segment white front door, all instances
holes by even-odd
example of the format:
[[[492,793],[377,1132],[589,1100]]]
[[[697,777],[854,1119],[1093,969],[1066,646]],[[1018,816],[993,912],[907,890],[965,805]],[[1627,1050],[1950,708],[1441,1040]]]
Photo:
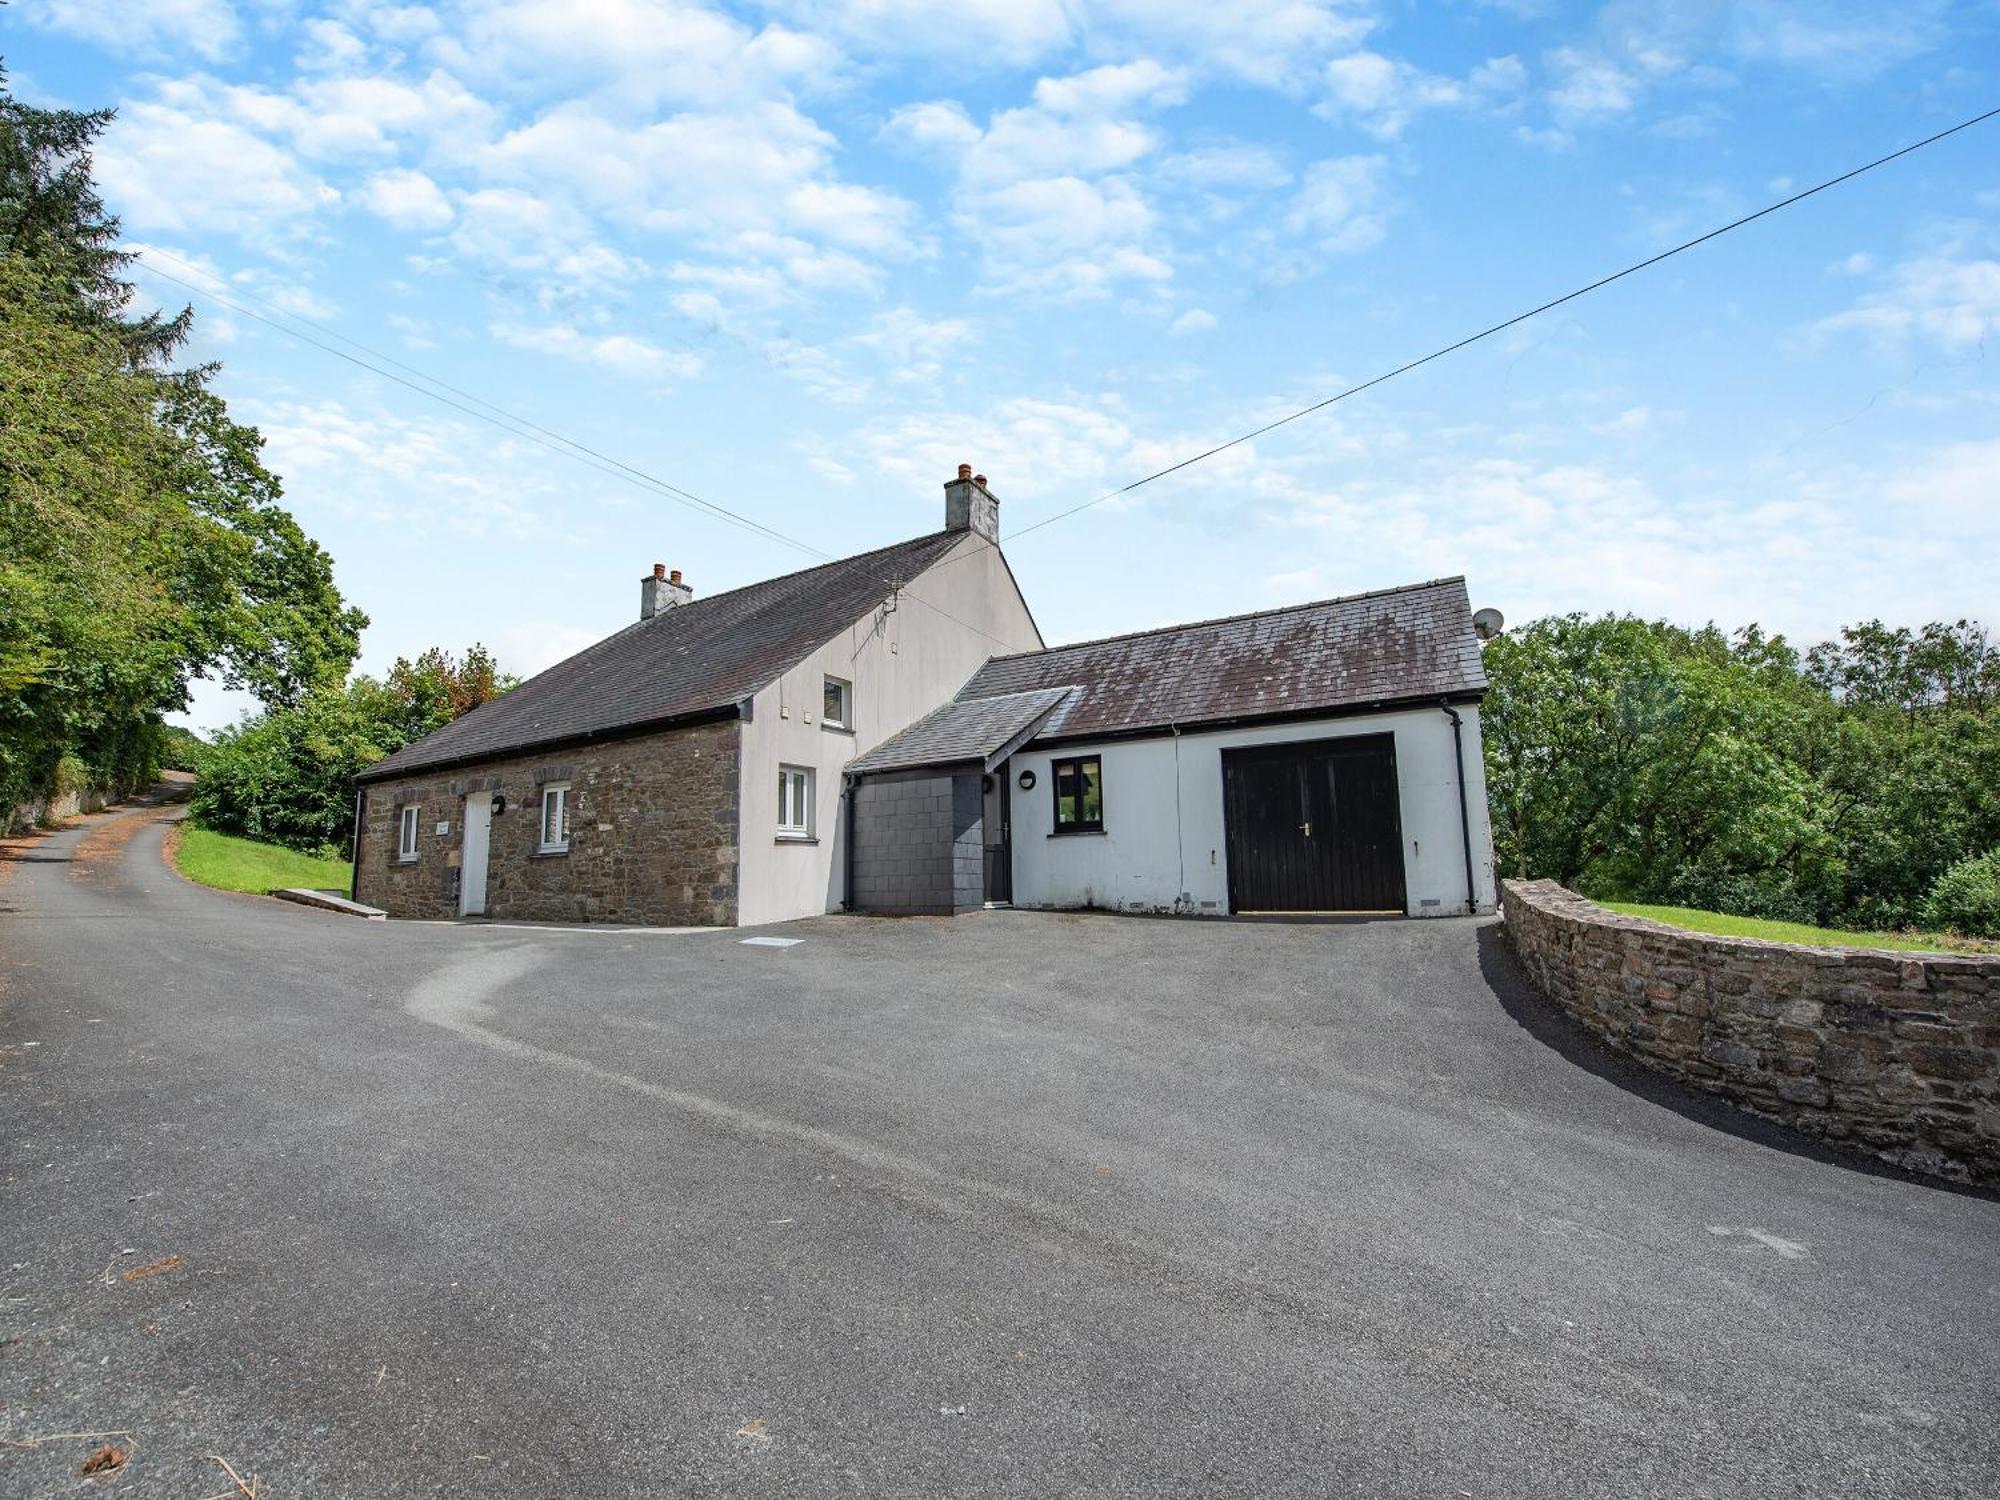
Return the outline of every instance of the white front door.
[[[461,915],[483,914],[486,908],[486,896],[490,826],[492,811],[491,792],[479,792],[466,796],[463,824],[460,907]]]

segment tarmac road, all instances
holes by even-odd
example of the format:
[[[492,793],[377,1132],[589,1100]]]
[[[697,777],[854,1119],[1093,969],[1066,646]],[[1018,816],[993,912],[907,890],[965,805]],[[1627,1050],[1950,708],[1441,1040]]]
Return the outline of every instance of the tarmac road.
[[[217,1454],[269,1496],[1543,1496],[2000,1495],[2000,1204],[1836,1159],[1608,1060],[1530,995],[1486,922],[1241,925],[1000,911],[950,921],[829,918],[767,930],[795,947],[745,947],[745,935],[365,922],[189,886],[162,863],[163,812],[144,808],[38,841],[0,872],[0,1437],[122,1432],[0,1448],[0,1495],[218,1496],[232,1490]],[[131,1454],[109,1478],[79,1480],[84,1455],[107,1439]]]

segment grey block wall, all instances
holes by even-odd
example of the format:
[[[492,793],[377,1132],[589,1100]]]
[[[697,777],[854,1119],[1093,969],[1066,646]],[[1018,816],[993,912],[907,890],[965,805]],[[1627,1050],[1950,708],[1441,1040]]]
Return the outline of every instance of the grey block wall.
[[[981,779],[978,772],[865,777],[854,790],[852,905],[858,910],[892,913],[950,914],[980,907],[984,899],[984,830]]]

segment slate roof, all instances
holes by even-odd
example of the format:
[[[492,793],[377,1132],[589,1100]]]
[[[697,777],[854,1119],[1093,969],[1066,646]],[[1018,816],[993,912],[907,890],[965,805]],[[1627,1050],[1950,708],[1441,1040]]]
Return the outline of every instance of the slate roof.
[[[941,532],[669,608],[650,620],[637,621],[367,768],[358,780],[371,781],[433,767],[484,760],[550,745],[607,737],[726,711],[768,684],[888,597],[892,583],[906,582],[940,560],[969,533]]]
[[[1354,710],[1391,702],[1480,696],[1488,687],[1462,576],[1420,584],[991,659],[957,696],[959,702],[1069,685],[1076,687],[1034,735],[1037,743],[1249,718]]]
[[[972,761],[984,763],[1014,742],[1025,738],[1072,690],[1065,685],[1018,693],[976,698],[961,698],[939,708],[851,762],[846,768],[850,773],[861,774]]]

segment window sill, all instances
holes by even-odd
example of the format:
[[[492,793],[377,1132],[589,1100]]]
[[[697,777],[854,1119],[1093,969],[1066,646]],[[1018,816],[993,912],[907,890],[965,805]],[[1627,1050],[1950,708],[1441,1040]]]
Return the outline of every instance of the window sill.
[[[1057,830],[1047,835],[1048,838],[1098,837],[1106,836],[1106,830],[1102,828],[1078,828]]]
[[[415,855],[399,855],[394,862],[399,866],[412,865],[419,863],[419,856]]]
[[[532,852],[530,857],[540,859],[566,857],[571,851],[570,845],[552,848],[539,848]]]
[[[850,726],[831,723],[822,720],[820,726],[824,732],[840,734],[852,737],[856,734],[856,730]]]
[[[774,842],[779,845],[798,845],[817,846],[820,841],[817,837],[806,835],[779,834],[775,838]]]

